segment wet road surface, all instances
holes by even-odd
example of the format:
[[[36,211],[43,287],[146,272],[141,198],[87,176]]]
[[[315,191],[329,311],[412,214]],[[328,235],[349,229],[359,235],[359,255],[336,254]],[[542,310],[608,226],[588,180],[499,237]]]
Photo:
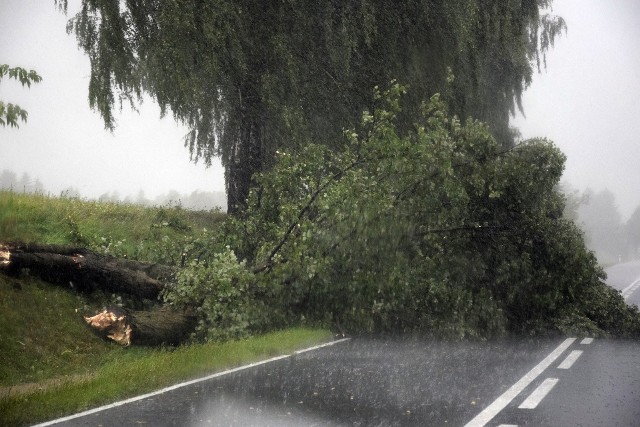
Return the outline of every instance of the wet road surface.
[[[65,422],[65,425],[92,426],[146,425],[291,426],[323,426],[446,425],[462,425],[496,394],[495,390],[505,389],[556,345],[554,341],[507,341],[492,343],[434,343],[415,341],[373,341],[354,339],[331,347],[297,355],[248,370],[173,390],[147,399],[131,403]]]
[[[112,406],[74,418],[58,420],[57,425],[82,426],[448,426],[640,426],[640,341],[585,339],[574,337],[542,340],[524,339],[489,342],[449,342],[406,340],[377,340],[353,339],[194,383],[181,385],[146,398]],[[629,304],[640,300],[640,262],[617,265],[607,270],[609,284],[622,292]]]
[[[640,426],[640,346],[639,342],[611,340],[595,340],[588,346],[574,344],[574,348],[582,350],[582,354],[569,369],[561,369],[559,363],[548,370],[532,385],[531,390],[550,379],[558,379],[557,383],[535,409],[519,409],[522,399],[517,399],[496,417],[492,425],[507,425],[552,427],[561,426],[607,427],[612,426]],[[528,390],[522,394],[527,396]]]
[[[504,426],[519,425],[542,426],[640,426],[640,344],[636,342],[595,340],[587,344],[580,339],[534,340],[513,340],[488,343],[451,343],[416,341],[384,341],[355,339],[329,347],[292,356],[252,368],[172,390],[144,399],[65,421],[60,425],[83,426],[120,426],[124,425],[181,426],[456,426],[470,425]],[[482,422],[473,421],[518,384],[554,352],[558,353],[553,360],[495,412]],[[554,384],[537,403],[522,407],[543,384],[550,384]],[[566,358],[576,352],[581,352],[568,368]]]
[[[608,276],[606,282],[611,286],[621,291],[623,296],[628,304],[640,306],[640,261],[633,261],[609,267],[605,270]]]

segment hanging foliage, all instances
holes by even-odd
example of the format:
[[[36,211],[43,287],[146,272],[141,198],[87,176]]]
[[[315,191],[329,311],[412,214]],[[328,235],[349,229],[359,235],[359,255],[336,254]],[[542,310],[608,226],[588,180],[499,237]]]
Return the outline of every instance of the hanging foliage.
[[[552,2],[548,0],[507,1],[485,0],[415,0],[399,2],[387,0],[296,2],[253,2],[237,0],[175,0],[171,1],[143,0],[116,2],[109,0],[83,0],[81,9],[69,20],[68,31],[74,33],[91,62],[89,98],[91,106],[100,112],[109,130],[115,126],[113,109],[121,102],[138,103],[145,92],[159,103],[163,114],[171,114],[191,129],[185,140],[193,159],[209,163],[218,155],[225,166],[229,212],[239,212],[245,205],[253,174],[267,169],[275,163],[276,151],[312,142],[335,147],[343,129],[358,127],[361,111],[370,107],[371,88],[394,79],[411,87],[398,126],[411,127],[422,101],[438,91],[462,119],[473,116],[488,123],[492,133],[505,147],[513,142],[508,127],[508,116],[520,102],[521,93],[530,82],[532,71],[564,27],[564,20],[540,12]],[[65,0],[56,1],[66,9]]]

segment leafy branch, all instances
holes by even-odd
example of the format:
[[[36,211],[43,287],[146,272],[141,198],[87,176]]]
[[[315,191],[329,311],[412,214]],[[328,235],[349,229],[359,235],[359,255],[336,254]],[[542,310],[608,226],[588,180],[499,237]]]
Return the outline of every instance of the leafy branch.
[[[33,70],[29,70],[19,67],[11,67],[6,64],[0,64],[0,82],[6,75],[10,79],[14,79],[20,82],[23,87],[26,86],[30,88],[32,83],[38,83],[43,79]],[[18,121],[27,122],[28,112],[19,106],[11,103],[6,104],[2,101],[0,101],[0,124],[4,127],[8,125],[11,127],[19,127]]]
[[[294,230],[296,229],[300,222],[309,211],[314,203],[324,190],[334,183],[338,181],[347,173],[364,162],[363,158],[358,158],[345,168],[337,172],[315,190],[307,202],[299,211],[295,220],[290,223],[282,237],[270,252],[264,264],[260,267],[254,269],[254,273],[258,273],[269,269],[273,263],[273,259],[290,238]]]

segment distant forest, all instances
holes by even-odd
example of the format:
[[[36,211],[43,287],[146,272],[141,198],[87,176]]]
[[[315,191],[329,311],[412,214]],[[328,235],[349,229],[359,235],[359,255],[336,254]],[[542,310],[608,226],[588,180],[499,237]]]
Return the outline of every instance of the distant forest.
[[[209,210],[218,208],[223,211],[227,210],[226,196],[224,192],[216,192],[194,191],[190,194],[182,194],[175,190],[170,190],[166,193],[153,198],[148,198],[144,191],[140,189],[135,196],[129,195],[122,195],[117,191],[108,192],[101,195],[96,199],[100,201],[135,204],[149,206],[178,205],[186,209],[195,210]],[[71,186],[56,194],[51,193],[40,179],[24,173],[20,176],[15,172],[5,169],[0,174],[0,189],[13,191],[19,193],[32,193],[71,198],[85,198],[77,188]]]
[[[588,188],[584,191],[580,192],[567,186],[563,186],[563,191],[568,201],[564,215],[570,218],[583,230],[585,237],[585,242],[588,248],[595,252],[600,264],[605,266],[636,259],[640,259],[640,205],[636,208],[629,218],[625,220],[619,210],[613,193],[607,189],[596,191]]]

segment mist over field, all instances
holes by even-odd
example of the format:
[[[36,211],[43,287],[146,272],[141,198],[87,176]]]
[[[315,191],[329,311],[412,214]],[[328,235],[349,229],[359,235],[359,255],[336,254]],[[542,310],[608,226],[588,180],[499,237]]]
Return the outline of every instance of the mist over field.
[[[215,209],[226,210],[226,197],[224,192],[211,192],[196,190],[188,194],[182,194],[175,190],[171,190],[150,199],[141,188],[134,196],[131,192],[122,195],[117,189],[100,195],[94,200],[109,202],[116,202],[130,204],[134,203],[143,206],[158,206],[171,205],[193,210],[210,210]],[[0,190],[8,190],[18,193],[31,193],[70,198],[87,198],[76,187],[66,187],[58,193],[51,192],[48,186],[37,177],[33,177],[26,172],[19,176],[15,172],[3,169],[0,173]]]

